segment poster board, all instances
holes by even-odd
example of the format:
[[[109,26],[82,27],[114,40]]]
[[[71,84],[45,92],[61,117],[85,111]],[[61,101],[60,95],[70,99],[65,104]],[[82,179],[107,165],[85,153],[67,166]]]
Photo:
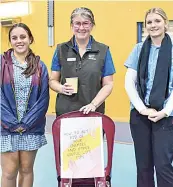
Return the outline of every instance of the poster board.
[[[61,120],[60,139],[61,164],[61,178],[83,178],[104,177],[104,161],[103,146],[102,117],[78,117],[76,118],[65,118]]]

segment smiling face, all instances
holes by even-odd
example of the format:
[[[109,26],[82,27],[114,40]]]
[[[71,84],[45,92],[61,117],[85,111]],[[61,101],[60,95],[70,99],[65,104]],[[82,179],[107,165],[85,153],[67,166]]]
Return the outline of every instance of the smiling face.
[[[73,19],[72,21],[72,25],[71,23],[73,34],[74,34],[76,39],[79,40],[88,40],[88,39],[90,36],[91,30],[92,32],[93,25],[90,20],[89,18],[85,18],[85,17],[80,15],[76,15]]]
[[[149,35],[153,38],[159,37],[163,37],[165,33],[166,27],[167,29],[167,24],[165,20],[164,20],[162,16],[156,13],[149,13],[146,17],[146,22],[145,20],[146,25],[146,29]]]
[[[22,54],[27,54],[29,49],[30,43],[32,43],[32,39],[30,38],[29,37],[29,36],[26,30],[21,27],[16,27],[11,31],[10,36],[10,41],[11,45],[14,50],[14,52],[21,55]]]

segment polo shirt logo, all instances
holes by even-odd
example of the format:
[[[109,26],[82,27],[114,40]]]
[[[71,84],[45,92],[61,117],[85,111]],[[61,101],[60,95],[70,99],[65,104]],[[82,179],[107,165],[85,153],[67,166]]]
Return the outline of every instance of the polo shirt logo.
[[[88,57],[89,60],[96,60],[96,58],[95,54],[89,54]]]

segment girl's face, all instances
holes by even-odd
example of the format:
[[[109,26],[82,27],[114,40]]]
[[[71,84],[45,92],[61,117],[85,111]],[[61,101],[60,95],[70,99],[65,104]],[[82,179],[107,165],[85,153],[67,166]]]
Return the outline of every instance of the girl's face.
[[[90,20],[79,15],[73,18],[72,28],[73,34],[74,34],[76,39],[79,40],[87,40],[89,38],[90,34],[91,30],[92,32],[93,25]]]
[[[146,29],[148,33],[152,38],[159,37],[163,37],[165,33],[165,29],[167,26],[167,25],[164,19],[159,14],[153,13],[149,13],[146,18]]]
[[[15,53],[20,54],[26,54],[28,52],[31,41],[28,34],[26,30],[21,27],[17,27],[13,29],[10,34],[10,41],[11,45],[14,50]]]

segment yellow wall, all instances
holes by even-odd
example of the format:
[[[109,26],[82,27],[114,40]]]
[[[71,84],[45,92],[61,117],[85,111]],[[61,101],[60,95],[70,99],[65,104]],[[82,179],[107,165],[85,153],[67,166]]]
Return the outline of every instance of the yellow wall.
[[[124,78],[126,70],[123,65],[133,47],[136,42],[137,36],[137,31],[136,22],[143,21],[145,13],[149,8],[154,7],[160,7],[164,9],[167,14],[169,19],[173,21],[173,2],[159,1],[138,2],[134,1],[122,2],[119,1],[115,2],[111,1],[105,2],[86,2],[76,2],[72,1],[66,2],[61,2],[55,1],[55,43],[60,43],[68,40],[71,36],[71,32],[69,23],[70,21],[70,15],[73,9],[77,7],[84,6],[90,8],[93,12],[95,16],[96,26],[94,29],[92,34],[94,35],[95,39],[108,45],[109,45],[117,72],[114,77],[114,88],[113,92],[107,100],[106,105],[106,113],[115,120],[120,121],[128,121],[129,117],[129,101],[125,92],[124,87]],[[42,60],[45,62],[50,72],[51,60],[56,46],[52,47],[48,47],[47,10],[47,1],[41,2],[36,1],[31,3],[32,9],[32,14],[28,16],[22,18],[22,22],[26,23],[31,29],[35,38],[35,42],[32,47],[35,53],[40,55]],[[2,28],[2,51],[6,50],[9,46],[8,39],[8,28]],[[56,94],[51,91],[51,98],[50,105],[48,113],[54,113],[54,109]]]

